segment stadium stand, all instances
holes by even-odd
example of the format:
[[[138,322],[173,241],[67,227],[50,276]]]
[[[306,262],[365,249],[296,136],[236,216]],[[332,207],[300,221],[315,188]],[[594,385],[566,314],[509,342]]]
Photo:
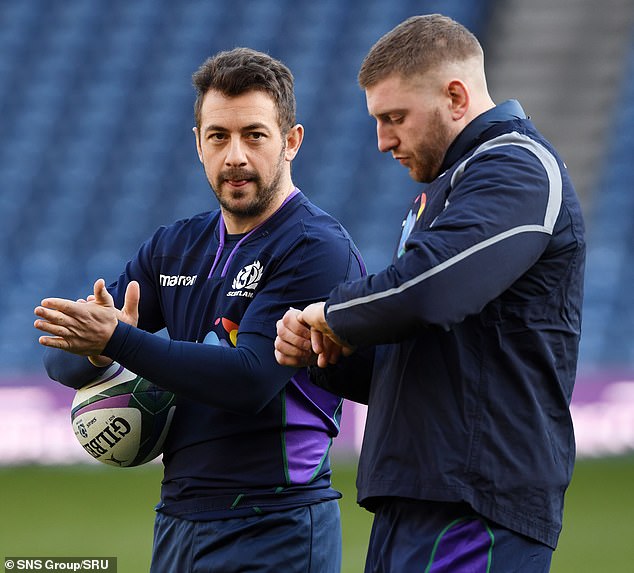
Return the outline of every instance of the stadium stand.
[[[433,0],[368,1],[248,0],[180,0],[119,0],[103,2],[29,0],[0,3],[0,250],[0,381],[16,373],[42,373],[37,333],[32,326],[32,309],[44,295],[84,296],[97,276],[113,280],[125,261],[157,226],[215,206],[194,149],[191,74],[206,57],[216,51],[244,44],[285,60],[297,77],[298,120],[306,126],[306,140],[294,166],[294,181],[318,204],[343,220],[360,247],[371,271],[388,263],[407,199],[419,189],[400,166],[376,150],[373,121],[367,116],[363,94],[356,84],[356,72],[368,48],[382,34],[411,14],[440,11],[465,23],[487,44],[486,27],[496,3],[491,1]],[[607,324],[628,312],[630,326],[607,328],[604,337],[591,342],[617,353],[628,345],[615,343],[619,335],[632,337],[632,305],[622,310],[617,302],[629,295],[629,284],[615,285],[613,303],[602,300],[593,324]],[[614,261],[613,277],[632,278],[631,244],[634,232],[630,192],[629,214],[617,213],[624,221],[623,253],[614,254],[610,236],[603,240]],[[613,147],[620,155],[621,176],[611,167],[600,184],[614,194],[617,183],[633,180],[632,164],[623,151],[634,129],[634,114],[630,113],[628,132],[619,116],[619,127],[627,141]],[[600,351],[596,359],[619,358]],[[624,358],[634,364],[630,345]],[[613,214],[602,215],[610,225]],[[620,210],[613,203],[609,213]]]
[[[190,76],[207,55],[242,44],[266,51],[288,63],[297,76],[298,118],[307,128],[305,147],[295,163],[295,180],[307,194],[344,221],[362,248],[371,268],[379,268],[389,257],[395,227],[402,216],[403,197],[416,191],[406,174],[375,151],[374,127],[366,113],[363,95],[356,85],[356,71],[367,48],[383,33],[410,14],[442,10],[478,30],[486,18],[486,3],[440,2],[362,2],[268,0],[264,1],[215,1],[119,0],[111,3],[31,0],[0,5],[0,104],[3,110],[0,156],[0,242],[2,250],[0,281],[0,372],[41,371],[40,354],[32,324],[32,309],[44,295],[84,296],[97,276],[112,280],[141,241],[159,225],[214,205],[196,156],[191,132],[193,93]]]
[[[565,159],[581,199],[586,217],[588,248],[583,331],[580,356],[580,372],[590,375],[594,371],[631,372],[634,365],[634,296],[627,280],[634,268],[630,255],[634,241],[632,185],[634,181],[629,159],[634,149],[632,142],[632,60],[634,33],[634,13],[631,0],[605,0],[598,12],[594,0],[534,0],[529,3],[518,0],[507,0],[497,3],[488,26],[488,75],[491,91],[496,101],[511,97],[519,97],[525,109],[534,119],[538,127],[555,145]]]
[[[596,191],[592,218],[589,224],[588,253],[584,318],[584,332],[581,349],[582,365],[611,365],[614,369],[634,366],[634,277],[634,104],[634,29],[632,31],[622,79],[622,84],[612,118],[609,143],[606,150],[604,164]]]

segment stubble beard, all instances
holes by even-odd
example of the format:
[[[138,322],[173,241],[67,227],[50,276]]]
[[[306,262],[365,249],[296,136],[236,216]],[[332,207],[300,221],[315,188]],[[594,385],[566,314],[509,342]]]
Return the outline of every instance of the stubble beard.
[[[445,156],[448,148],[454,138],[447,126],[443,123],[440,111],[436,110],[433,121],[428,130],[431,136],[419,144],[415,150],[415,163],[410,172],[410,176],[416,181],[425,183],[429,183],[438,177]]]
[[[241,168],[230,168],[219,173],[215,185],[210,185],[223,211],[237,217],[244,218],[256,217],[266,212],[279,192],[284,170],[284,161],[285,148],[283,147],[280,153],[272,179],[268,184],[264,184],[259,174],[252,170]],[[222,184],[228,180],[247,180],[255,185],[256,189],[251,201],[245,204],[239,204],[238,200],[248,192],[238,189],[234,189],[222,192]]]

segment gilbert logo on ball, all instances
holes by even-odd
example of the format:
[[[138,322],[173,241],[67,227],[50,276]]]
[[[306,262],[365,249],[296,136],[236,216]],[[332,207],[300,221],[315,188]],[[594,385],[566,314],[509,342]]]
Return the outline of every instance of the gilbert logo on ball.
[[[89,455],[103,463],[119,467],[128,467],[141,465],[154,459],[161,454],[175,409],[175,394],[158,387],[147,380],[114,363],[104,374],[77,391],[71,407],[71,421],[76,438]]]

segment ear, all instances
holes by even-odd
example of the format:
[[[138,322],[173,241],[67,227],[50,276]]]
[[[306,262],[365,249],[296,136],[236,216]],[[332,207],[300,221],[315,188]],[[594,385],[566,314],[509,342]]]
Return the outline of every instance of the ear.
[[[302,143],[304,135],[304,128],[302,124],[297,124],[291,128],[286,135],[286,141],[285,160],[292,161],[297,154]]]
[[[470,103],[470,96],[468,88],[464,82],[455,78],[447,84],[446,93],[450,101],[450,112],[453,120],[460,120],[467,114]]]
[[[197,127],[193,127],[192,130],[195,138],[196,146],[197,151],[199,159],[200,162],[203,163],[203,157],[200,138],[199,131]]]

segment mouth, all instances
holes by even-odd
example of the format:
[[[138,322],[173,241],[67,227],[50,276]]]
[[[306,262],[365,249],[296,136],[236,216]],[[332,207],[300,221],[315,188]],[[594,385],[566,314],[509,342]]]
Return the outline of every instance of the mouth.
[[[241,188],[248,184],[250,180],[249,179],[245,179],[235,180],[228,179],[224,181],[229,184],[232,187],[237,188]]]
[[[256,173],[250,170],[239,168],[232,169],[228,169],[224,172],[219,174],[221,184],[225,182],[230,189],[241,190],[251,182],[257,181],[258,178]]]

